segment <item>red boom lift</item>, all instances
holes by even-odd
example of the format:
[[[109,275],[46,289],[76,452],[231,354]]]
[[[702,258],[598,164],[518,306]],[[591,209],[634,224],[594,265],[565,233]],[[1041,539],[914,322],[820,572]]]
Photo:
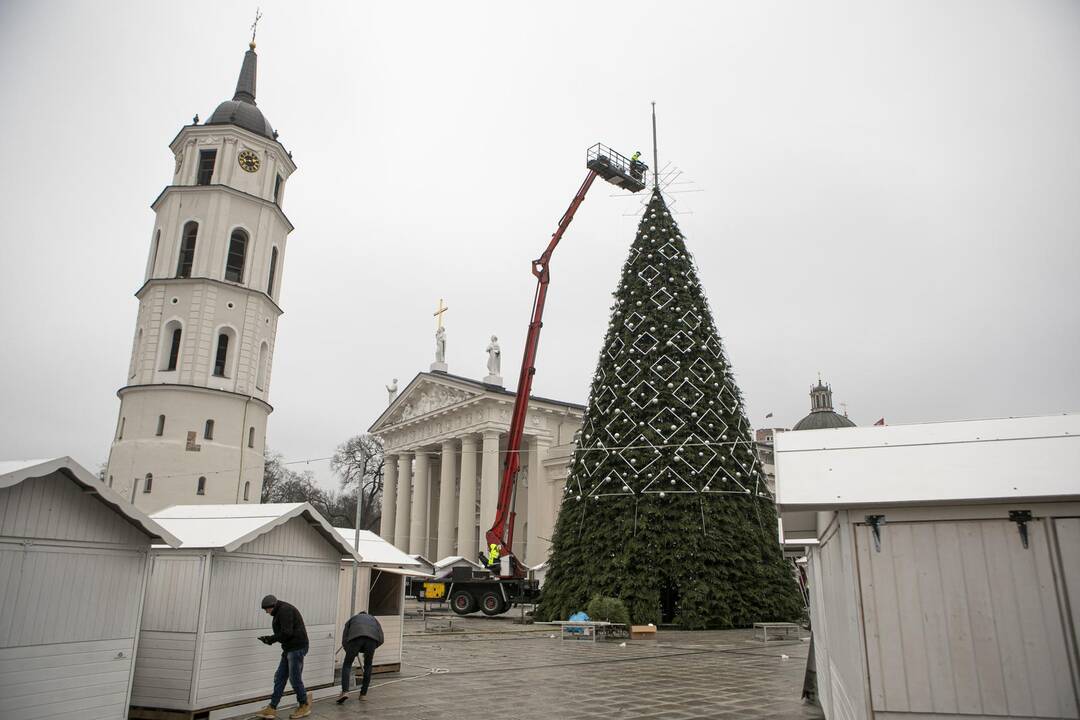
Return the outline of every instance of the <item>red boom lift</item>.
[[[486,533],[487,544],[496,546],[499,558],[498,567],[492,566],[489,572],[478,572],[468,568],[455,568],[449,581],[424,582],[417,593],[418,599],[448,599],[451,607],[457,614],[467,614],[479,609],[487,615],[501,614],[516,604],[535,602],[539,595],[538,582],[527,578],[525,567],[515,556],[512,549],[515,520],[514,502],[520,461],[520,450],[531,389],[549,281],[551,256],[597,176],[613,184],[635,193],[645,188],[646,164],[631,160],[603,145],[597,144],[587,150],[587,175],[561,219],[549,243],[539,258],[532,262],[532,273],[538,279],[507,442],[506,458],[499,488],[496,514],[493,525]]]

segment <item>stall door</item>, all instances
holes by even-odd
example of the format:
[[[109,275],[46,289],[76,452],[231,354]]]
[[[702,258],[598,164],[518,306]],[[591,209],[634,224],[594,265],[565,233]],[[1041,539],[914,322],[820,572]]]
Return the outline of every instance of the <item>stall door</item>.
[[[1044,523],[1038,519],[1028,523],[1029,544],[1024,549],[1017,524],[1006,520],[888,523],[880,527],[880,549],[876,548],[870,526],[856,525],[856,540],[872,707],[877,718],[902,717],[893,713],[920,713],[920,719],[959,715],[1037,718],[1078,718],[1078,704]]]

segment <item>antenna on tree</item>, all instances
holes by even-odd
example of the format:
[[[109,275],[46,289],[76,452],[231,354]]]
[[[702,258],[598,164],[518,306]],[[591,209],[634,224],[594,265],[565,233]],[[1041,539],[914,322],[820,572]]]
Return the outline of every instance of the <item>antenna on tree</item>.
[[[657,139],[655,101],[652,101],[652,125],[654,160],[653,170],[654,180],[654,189],[659,189],[658,174],[658,152]]]

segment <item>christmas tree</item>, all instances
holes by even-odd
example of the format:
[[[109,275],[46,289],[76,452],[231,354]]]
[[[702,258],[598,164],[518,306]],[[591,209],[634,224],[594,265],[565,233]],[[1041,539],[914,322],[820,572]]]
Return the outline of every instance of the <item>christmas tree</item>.
[[[539,616],[563,620],[598,594],[622,598],[634,623],[674,622],[686,628],[747,626],[756,621],[796,620],[803,610],[796,583],[779,547],[775,506],[760,471],[740,393],[707,304],[693,261],[659,190],[653,190],[621,276],[557,522]]]

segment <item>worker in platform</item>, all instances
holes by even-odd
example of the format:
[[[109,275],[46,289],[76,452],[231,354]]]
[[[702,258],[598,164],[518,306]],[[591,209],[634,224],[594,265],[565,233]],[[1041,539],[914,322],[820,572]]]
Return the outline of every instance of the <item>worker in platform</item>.
[[[304,658],[310,648],[304,620],[298,609],[289,603],[279,600],[273,595],[266,595],[261,602],[262,609],[273,617],[272,624],[273,634],[257,638],[268,645],[280,642],[282,649],[281,658],[274,679],[273,689],[269,704],[257,713],[259,718],[273,719],[277,717],[276,709],[282,697],[287,681],[292,687],[297,697],[298,707],[289,715],[290,720],[307,717],[311,714],[311,700],[303,684],[302,677]]]
[[[499,557],[499,549],[497,544],[491,543],[489,548],[488,559],[488,563],[487,563],[489,567],[494,567],[498,561]]]
[[[365,701],[371,677],[374,652],[384,641],[383,631],[378,620],[367,612],[360,612],[349,619],[343,628],[342,643],[345,653],[341,674],[341,692],[336,701],[339,705],[347,700],[353,674],[352,663],[358,657],[363,656],[363,673],[358,700]]]
[[[630,173],[633,178],[639,180],[639,181],[643,179],[645,166],[644,163],[640,161],[641,153],[640,151],[636,151],[631,158],[630,165]]]

